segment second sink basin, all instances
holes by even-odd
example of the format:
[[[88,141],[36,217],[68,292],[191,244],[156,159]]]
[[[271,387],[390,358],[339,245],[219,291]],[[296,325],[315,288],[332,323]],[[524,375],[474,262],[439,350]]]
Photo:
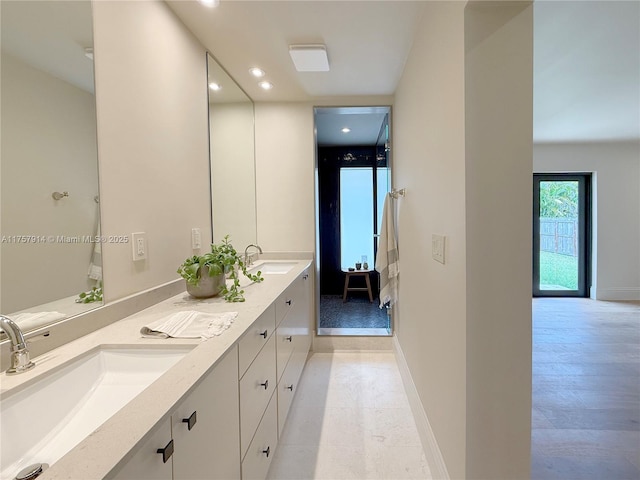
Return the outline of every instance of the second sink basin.
[[[109,348],[104,346],[75,359],[63,367],[53,370],[23,389],[3,396],[1,404],[1,479],[14,478],[22,468],[35,463],[53,464],[124,406],[188,353],[191,348]]]
[[[278,261],[265,261],[252,267],[252,272],[261,271],[262,274],[285,274],[289,272],[296,264],[296,262]]]

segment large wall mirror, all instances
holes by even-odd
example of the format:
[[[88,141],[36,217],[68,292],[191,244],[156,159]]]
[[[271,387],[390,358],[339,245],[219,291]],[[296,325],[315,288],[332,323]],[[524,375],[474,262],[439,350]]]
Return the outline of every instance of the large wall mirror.
[[[209,92],[209,111],[212,211],[213,238],[216,243],[222,240],[228,234],[234,246],[241,253],[247,245],[257,241],[256,224],[255,146],[254,135],[254,106],[251,100],[209,53],[207,57]]]
[[[90,1],[1,1],[1,150],[0,225],[2,240],[0,251],[0,311],[14,320],[26,331],[99,306],[103,302],[78,303],[79,295],[102,284],[99,219],[99,204],[93,60],[92,10]]]

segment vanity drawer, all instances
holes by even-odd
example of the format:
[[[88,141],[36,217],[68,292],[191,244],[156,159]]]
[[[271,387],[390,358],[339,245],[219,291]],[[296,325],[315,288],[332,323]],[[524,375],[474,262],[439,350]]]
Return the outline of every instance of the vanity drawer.
[[[272,335],[240,381],[240,413],[241,435],[241,453],[245,454],[266,407],[276,387],[276,379],[275,336]]]
[[[278,439],[277,418],[277,395],[273,395],[252,441],[242,462],[242,480],[264,480],[266,477],[277,446]]]
[[[250,327],[239,341],[239,373],[241,378],[253,361],[256,356],[267,342],[275,329],[275,308],[272,303],[267,309]]]
[[[277,396],[278,394],[278,436],[280,436],[284,427],[292,401],[297,390],[302,371],[306,362],[308,352],[303,350],[296,350],[291,357],[284,371],[281,379],[278,385]]]
[[[296,338],[296,330],[289,325],[289,318],[280,324],[276,331],[276,341],[277,363],[277,377],[279,382],[282,375],[291,355],[295,348]]]
[[[278,326],[283,319],[287,316],[298,300],[300,290],[299,285],[301,282],[301,277],[297,277],[291,284],[278,298],[275,302],[276,316],[276,326]]]

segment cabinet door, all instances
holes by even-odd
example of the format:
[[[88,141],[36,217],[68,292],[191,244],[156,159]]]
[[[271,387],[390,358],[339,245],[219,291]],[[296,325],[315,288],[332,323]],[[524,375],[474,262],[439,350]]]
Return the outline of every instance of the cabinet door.
[[[166,419],[158,424],[148,437],[135,447],[132,455],[115,468],[106,478],[114,480],[172,480],[172,465],[173,457],[169,457],[170,449],[172,444],[171,433],[171,424],[170,419]],[[163,449],[168,446],[164,460],[162,453],[158,453],[158,449]]]
[[[172,431],[175,444],[174,467],[174,480],[225,480],[240,479],[240,463],[238,367],[236,346],[234,347],[196,387],[174,412],[172,416]]]

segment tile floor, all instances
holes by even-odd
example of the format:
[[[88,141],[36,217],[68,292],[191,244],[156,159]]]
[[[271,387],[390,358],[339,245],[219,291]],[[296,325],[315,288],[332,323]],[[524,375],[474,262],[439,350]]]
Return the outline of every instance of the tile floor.
[[[314,353],[307,362],[269,473],[269,480],[342,479],[358,480],[375,479],[431,479],[430,474],[400,375],[394,354],[390,352],[335,352],[331,353]]]
[[[322,295],[320,301],[320,317],[319,328],[324,329],[358,329],[363,328],[372,329],[388,329],[389,325],[389,319],[386,309],[380,309],[378,298],[372,304],[366,296],[350,296],[346,302],[343,302],[342,296],[332,295]]]

